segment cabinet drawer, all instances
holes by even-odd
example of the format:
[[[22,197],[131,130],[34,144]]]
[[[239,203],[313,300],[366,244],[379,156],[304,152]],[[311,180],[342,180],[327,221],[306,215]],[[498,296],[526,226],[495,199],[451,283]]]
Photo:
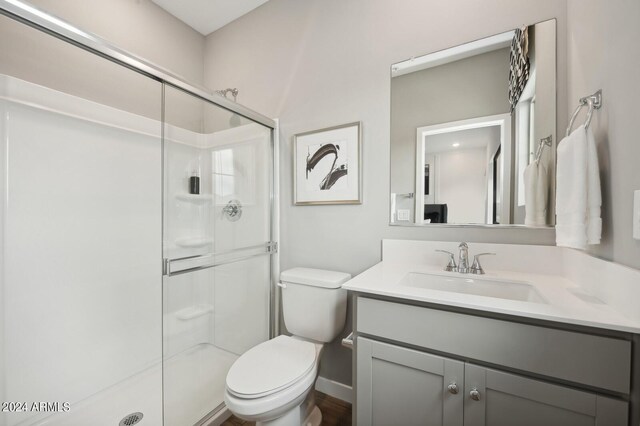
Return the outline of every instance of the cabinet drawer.
[[[366,298],[357,297],[357,333],[364,333],[429,349],[568,381],[626,394],[630,392],[631,342],[624,340],[524,324]]]

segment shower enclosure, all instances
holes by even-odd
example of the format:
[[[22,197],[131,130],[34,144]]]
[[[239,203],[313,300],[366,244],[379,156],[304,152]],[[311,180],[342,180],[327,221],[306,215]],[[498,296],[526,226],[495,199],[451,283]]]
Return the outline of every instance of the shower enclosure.
[[[216,95],[212,95],[59,20],[16,0],[0,0],[0,402],[0,425],[201,425],[222,409],[226,373],[235,359],[249,348],[275,335],[273,278],[277,272],[274,211],[274,121]]]

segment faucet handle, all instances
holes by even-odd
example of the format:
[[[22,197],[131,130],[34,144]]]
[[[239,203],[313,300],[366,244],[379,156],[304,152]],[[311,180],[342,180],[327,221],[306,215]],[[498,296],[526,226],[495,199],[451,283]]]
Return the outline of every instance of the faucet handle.
[[[444,270],[447,271],[451,272],[455,272],[457,270],[457,266],[455,260],[455,255],[451,252],[444,250],[438,250],[440,249],[434,251],[439,252],[447,254],[450,256],[449,261],[447,265]]]
[[[473,263],[471,267],[471,273],[480,275],[485,274],[485,273],[479,261],[479,257],[487,255],[496,255],[496,253],[481,253],[474,256],[474,258]]]

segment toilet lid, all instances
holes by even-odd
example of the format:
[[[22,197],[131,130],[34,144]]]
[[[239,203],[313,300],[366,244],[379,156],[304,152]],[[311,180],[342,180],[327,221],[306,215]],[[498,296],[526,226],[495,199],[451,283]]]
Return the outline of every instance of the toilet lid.
[[[268,395],[291,385],[314,368],[316,359],[316,349],[313,343],[292,338],[288,336],[279,336],[254,347],[239,357],[232,366],[227,375],[226,382],[228,390],[240,397],[256,397]]]

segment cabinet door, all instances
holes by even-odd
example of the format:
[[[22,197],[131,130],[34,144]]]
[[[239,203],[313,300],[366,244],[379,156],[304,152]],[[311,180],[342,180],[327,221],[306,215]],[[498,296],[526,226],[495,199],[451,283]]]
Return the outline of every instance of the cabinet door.
[[[357,392],[356,417],[358,425],[404,425],[463,426],[463,395],[464,363],[414,350],[359,337],[356,342],[357,358]]]
[[[464,426],[471,426],[588,426],[627,426],[628,403],[595,394],[489,369],[466,363],[465,372]]]

